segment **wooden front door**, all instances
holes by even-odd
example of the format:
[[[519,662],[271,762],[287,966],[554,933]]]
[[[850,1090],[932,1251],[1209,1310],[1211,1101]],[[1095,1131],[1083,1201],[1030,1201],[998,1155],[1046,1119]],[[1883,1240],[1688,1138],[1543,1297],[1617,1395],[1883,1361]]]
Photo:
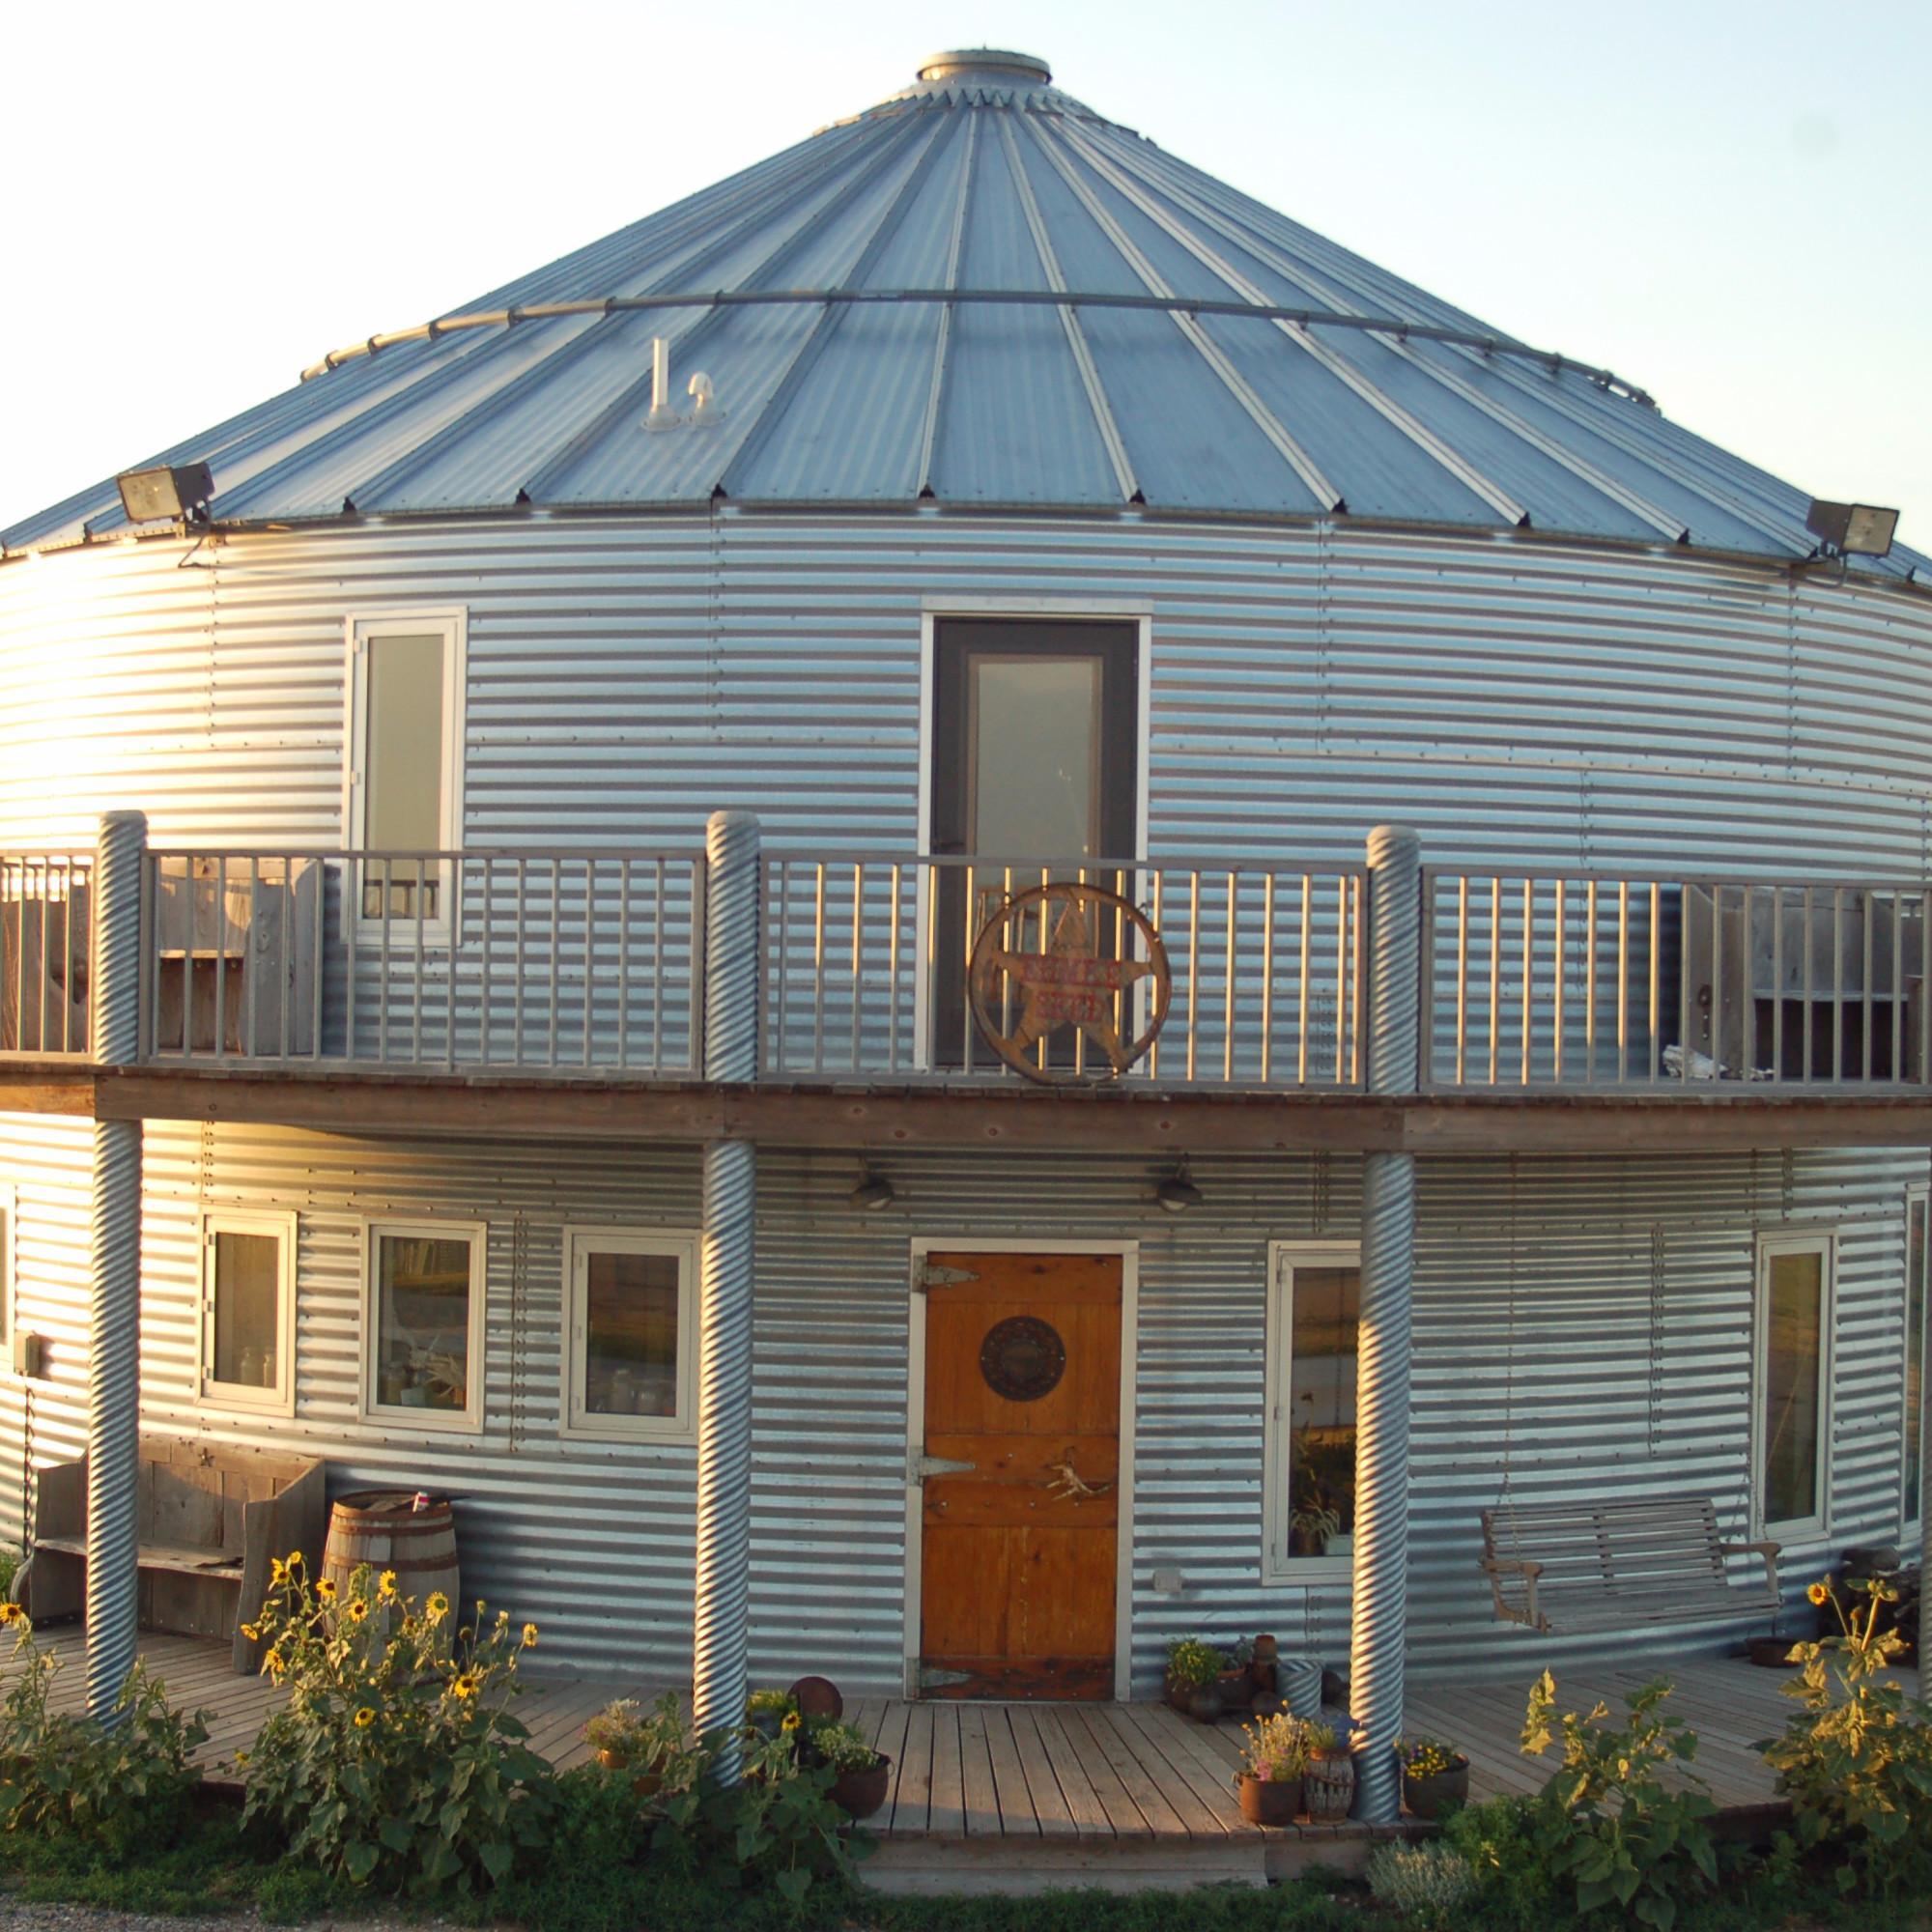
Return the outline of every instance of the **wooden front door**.
[[[920,1686],[930,1695],[1104,1699],[1113,1690],[1119,1508],[1122,1260],[1118,1256],[952,1253],[928,1256],[925,1361]]]

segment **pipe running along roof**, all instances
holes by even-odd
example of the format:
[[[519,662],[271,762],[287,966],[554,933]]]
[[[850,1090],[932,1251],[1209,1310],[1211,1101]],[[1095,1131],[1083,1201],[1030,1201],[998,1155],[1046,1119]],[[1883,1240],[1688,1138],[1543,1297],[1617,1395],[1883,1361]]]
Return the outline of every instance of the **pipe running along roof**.
[[[1140,504],[1156,511],[1370,519],[1691,545],[1795,560],[1813,554],[1805,495],[1689,433],[1616,375],[1520,343],[1314,234],[1057,90],[1043,62],[985,48],[933,57],[906,91],[722,183],[431,323],[338,349],[306,370],[297,387],[150,461],[210,463],[219,523],[554,506],[938,503],[1081,511]],[[13,549],[113,532],[126,522],[111,480],[0,534]],[[1898,551],[1853,568],[1925,578],[1926,559]],[[666,343],[667,406],[654,413],[653,338]]]

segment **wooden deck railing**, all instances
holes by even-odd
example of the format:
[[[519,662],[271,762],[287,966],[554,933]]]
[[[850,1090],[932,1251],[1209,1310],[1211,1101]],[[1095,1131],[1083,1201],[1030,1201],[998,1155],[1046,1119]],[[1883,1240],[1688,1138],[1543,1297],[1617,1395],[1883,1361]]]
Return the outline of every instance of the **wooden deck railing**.
[[[767,851],[764,863],[764,1068],[771,1076],[949,1080],[1022,1078],[987,1042],[970,1009],[967,964],[980,932],[1015,895],[1052,881],[1093,884],[1140,908],[1160,938],[1172,980],[1167,1024],[1126,1078],[1167,1087],[1192,1084],[1262,1089],[1356,1088],[1362,1080],[1361,983],[1365,903],[1363,867],[1310,869],[1176,861],[1009,861],[943,856],[818,857]],[[1106,1070],[1094,1040],[1069,1026],[1035,1043],[1030,1056],[1039,1072],[1076,1075]],[[1113,991],[1113,1032],[1129,1040],[1145,1027],[1151,983],[1143,978]],[[1146,964],[1148,946],[1117,911],[1112,929],[1092,938],[1098,956]],[[1026,928],[1028,945],[1046,951],[1053,935],[1037,917]],[[1010,1031],[1015,995],[1008,979],[996,1021]]]
[[[354,1066],[578,1071],[691,1077],[700,1042],[704,869],[701,853],[562,852],[280,853],[177,850],[148,855],[143,1057],[159,1062],[262,1062]]]
[[[67,853],[0,853],[0,1059],[89,1056],[91,1049],[88,996],[89,915],[93,857]]]
[[[1583,872],[1475,873],[1431,868],[1424,872],[1425,1084],[1438,1088],[1706,1089],[1716,1084],[1850,1089],[1919,1087],[1932,1077],[1932,1002],[1926,996],[1932,890],[1923,882],[1793,884],[1712,879],[1634,879]]]

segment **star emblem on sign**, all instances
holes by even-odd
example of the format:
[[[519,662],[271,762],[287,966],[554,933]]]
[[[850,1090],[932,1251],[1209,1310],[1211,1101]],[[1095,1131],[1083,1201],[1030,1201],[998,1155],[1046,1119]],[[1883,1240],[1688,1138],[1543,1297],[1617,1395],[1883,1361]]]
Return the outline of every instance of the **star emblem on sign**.
[[[1003,973],[1021,991],[1021,1009],[1016,1028],[998,1042],[1005,1057],[1019,1065],[1040,1039],[1062,1026],[1072,1025],[1101,1052],[1116,1074],[1126,1071],[1138,1053],[1122,1039],[1115,1018],[1117,996],[1155,971],[1152,961],[1098,955],[1094,951],[1086,892],[1069,888],[1059,895],[1065,900],[1044,952],[1016,950],[1002,943],[982,956],[992,973]],[[1015,907],[1009,905],[997,916],[1010,923]],[[1039,899],[1039,918],[1046,919],[1047,898]]]

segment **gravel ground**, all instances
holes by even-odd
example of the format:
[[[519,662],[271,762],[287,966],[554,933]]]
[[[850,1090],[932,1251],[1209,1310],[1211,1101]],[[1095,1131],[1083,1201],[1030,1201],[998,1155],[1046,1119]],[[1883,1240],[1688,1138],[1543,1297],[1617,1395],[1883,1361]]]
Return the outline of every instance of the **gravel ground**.
[[[80,1904],[26,1902],[0,1892],[0,1927],[27,1932],[231,1932],[231,1928],[256,1928],[265,1922],[253,1912],[196,1918],[124,1913]],[[410,1932],[458,1932],[445,1920],[350,1919],[325,1918],[311,1922],[310,1932],[400,1932],[406,1922]]]

